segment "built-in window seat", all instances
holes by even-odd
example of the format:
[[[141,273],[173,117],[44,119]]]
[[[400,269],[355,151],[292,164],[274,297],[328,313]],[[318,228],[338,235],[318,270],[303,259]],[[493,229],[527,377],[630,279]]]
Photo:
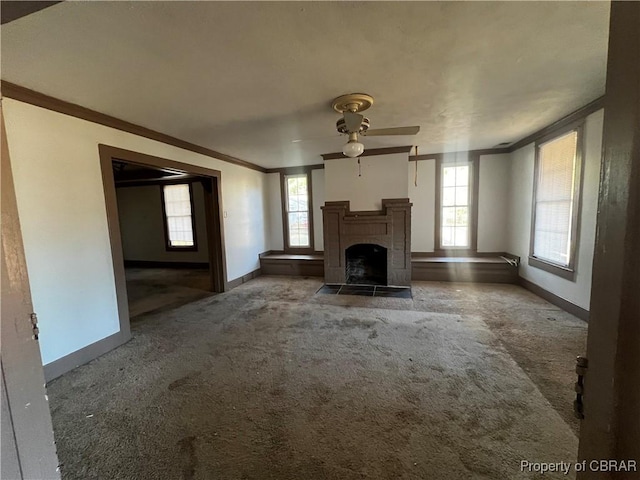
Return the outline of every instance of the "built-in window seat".
[[[262,275],[284,275],[307,276],[315,276],[324,277],[324,260],[322,252],[311,254],[285,254],[281,252],[266,252],[260,255],[260,271]]]
[[[518,283],[518,270],[519,258],[504,254],[497,254],[489,256],[459,257],[423,256],[412,256],[412,280],[476,282],[483,283]]]
[[[507,254],[497,254],[469,257],[458,256],[454,257],[438,256],[430,256],[417,254],[412,256],[412,280],[477,282],[488,283],[518,283],[518,258]],[[261,275],[272,275],[324,276],[324,261],[322,252],[317,252],[313,254],[287,254],[280,252],[266,252],[260,255]]]

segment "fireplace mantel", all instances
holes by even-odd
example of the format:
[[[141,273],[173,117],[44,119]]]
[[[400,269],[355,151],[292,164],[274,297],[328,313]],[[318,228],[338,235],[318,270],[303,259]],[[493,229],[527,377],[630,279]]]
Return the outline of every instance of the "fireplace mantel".
[[[346,283],[346,263],[345,250],[354,244],[375,244],[387,248],[387,285],[410,286],[411,282],[411,204],[407,198],[401,199],[383,199],[381,211],[350,211],[350,201],[326,202],[323,208],[324,254],[324,265],[325,283],[330,284]]]

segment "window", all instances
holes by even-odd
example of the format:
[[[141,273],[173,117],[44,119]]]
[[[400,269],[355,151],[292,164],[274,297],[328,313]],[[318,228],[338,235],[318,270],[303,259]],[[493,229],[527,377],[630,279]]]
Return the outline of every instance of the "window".
[[[293,248],[311,248],[310,210],[308,177],[307,173],[298,175],[284,175],[284,189],[285,197],[286,223],[285,227],[288,247]]]
[[[440,224],[440,249],[456,249],[471,248],[471,172],[472,168],[471,163],[441,164],[441,171]]]
[[[194,220],[192,198],[192,190],[190,184],[162,185],[162,196],[165,219],[165,226],[167,249],[176,250],[193,250],[196,248],[194,231]]]
[[[582,129],[578,128],[537,145],[532,230],[532,241],[529,264],[545,269],[569,278],[573,278],[574,254],[577,232],[577,218],[579,203],[581,161],[579,148]],[[563,271],[570,274],[564,276]]]

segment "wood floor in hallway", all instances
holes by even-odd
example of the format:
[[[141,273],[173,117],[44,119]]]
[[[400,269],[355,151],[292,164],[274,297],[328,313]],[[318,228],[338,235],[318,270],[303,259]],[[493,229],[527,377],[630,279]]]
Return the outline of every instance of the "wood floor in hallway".
[[[126,277],[127,294],[130,317],[133,318],[151,312],[156,312],[177,307],[214,294],[210,290],[211,281],[208,269],[164,268],[126,268]]]

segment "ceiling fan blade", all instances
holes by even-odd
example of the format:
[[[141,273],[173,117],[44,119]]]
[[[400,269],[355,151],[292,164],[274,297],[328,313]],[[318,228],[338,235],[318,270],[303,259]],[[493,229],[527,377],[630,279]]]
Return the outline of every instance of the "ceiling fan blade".
[[[374,129],[370,129],[362,133],[363,135],[368,136],[376,136],[399,135],[416,135],[420,130],[420,126],[410,126],[408,127],[398,127],[390,128]]]
[[[304,142],[308,142],[322,140],[336,138],[343,136],[339,134],[334,134],[332,135],[328,135],[313,137],[308,137],[291,140],[290,143],[295,144]]]
[[[345,111],[344,114],[345,124],[349,132],[359,132],[361,124],[364,117],[362,115],[349,111]]]

